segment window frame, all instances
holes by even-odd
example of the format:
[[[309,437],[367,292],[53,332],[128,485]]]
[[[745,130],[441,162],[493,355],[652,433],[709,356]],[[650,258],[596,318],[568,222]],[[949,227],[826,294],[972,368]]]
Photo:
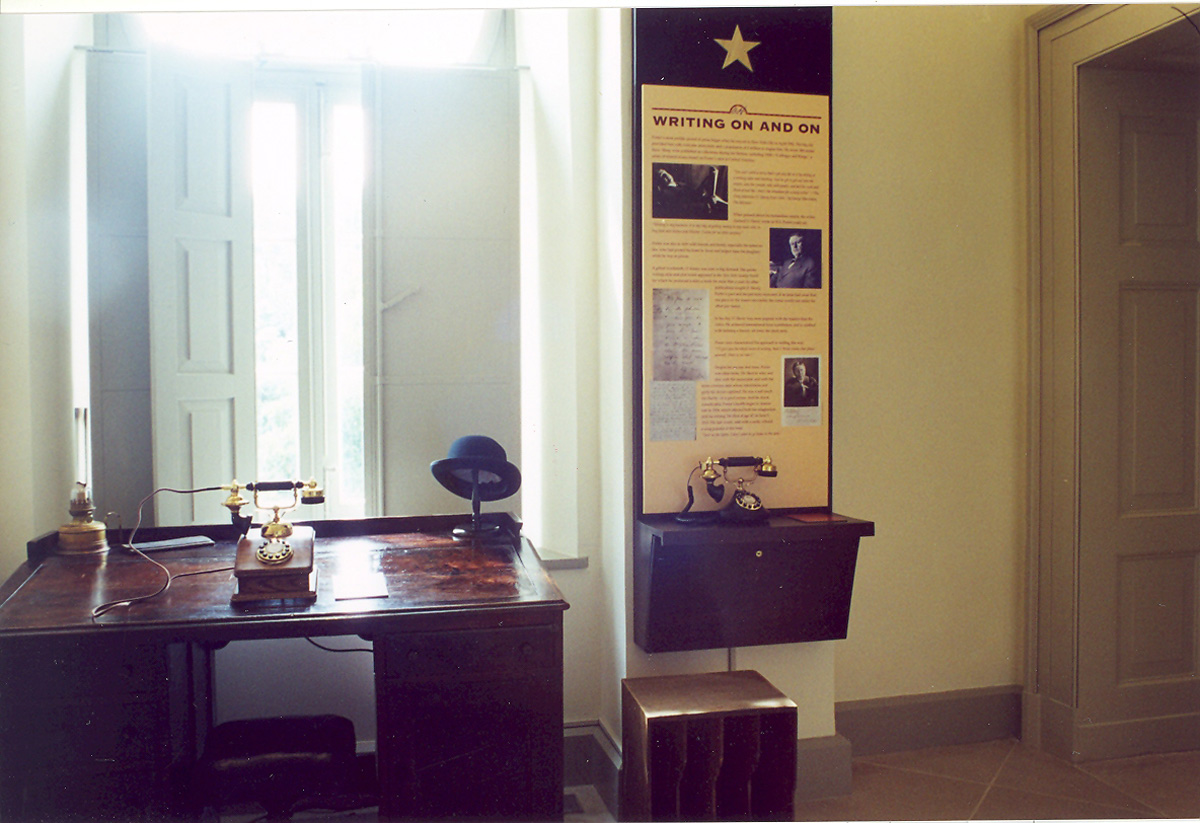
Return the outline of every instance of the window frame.
[[[365,514],[360,499],[349,506],[340,488],[342,456],[338,444],[336,398],[338,331],[335,324],[334,299],[335,261],[332,138],[334,107],[347,104],[361,106],[361,71],[357,65],[309,64],[293,61],[261,61],[255,65],[253,102],[283,102],[295,105],[297,128],[297,190],[296,195],[297,329],[299,349],[298,375],[300,411],[299,422],[300,442],[298,448],[301,479],[318,477],[326,492],[325,517],[356,517]]]

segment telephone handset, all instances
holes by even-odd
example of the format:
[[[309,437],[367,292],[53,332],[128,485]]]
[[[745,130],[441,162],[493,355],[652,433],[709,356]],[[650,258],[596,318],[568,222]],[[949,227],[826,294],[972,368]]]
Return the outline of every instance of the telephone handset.
[[[234,573],[238,586],[231,599],[235,603],[285,599],[315,600],[317,575],[313,560],[314,530],[306,526],[294,526],[282,517],[282,513],[297,507],[301,503],[309,505],[325,502],[323,492],[314,481],[269,481],[240,485],[235,479],[231,485],[221,487],[231,493],[222,505],[230,509],[234,525],[241,534],[236,551]],[[258,509],[272,512],[272,519],[258,528],[251,528],[252,517],[240,515],[241,507],[249,503],[239,494],[242,489],[253,493],[253,505]],[[292,492],[291,503],[265,505],[258,500],[261,492]]]
[[[759,477],[775,477],[779,473],[769,457],[740,456],[719,458],[715,461],[710,457],[693,468],[687,483],[688,504],[675,517],[677,522],[694,524],[711,522],[716,519],[732,523],[752,523],[766,518],[769,513],[758,495],[745,487]],[[733,478],[737,486],[728,505],[716,511],[691,511],[695,501],[691,481],[697,470],[701,471],[701,478],[705,481],[707,493],[712,500],[719,502],[724,498],[725,488],[718,480],[729,480],[728,469],[751,469],[754,475],[749,478]]]

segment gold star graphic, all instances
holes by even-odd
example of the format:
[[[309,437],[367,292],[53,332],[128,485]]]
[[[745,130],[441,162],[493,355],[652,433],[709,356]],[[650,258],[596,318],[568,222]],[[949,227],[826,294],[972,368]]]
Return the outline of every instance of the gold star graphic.
[[[749,51],[759,45],[761,41],[744,41],[740,31],[740,26],[736,25],[732,39],[726,39],[714,38],[716,42],[726,50],[726,56],[722,68],[726,68],[734,62],[741,62],[748,70],[753,71],[749,56]]]

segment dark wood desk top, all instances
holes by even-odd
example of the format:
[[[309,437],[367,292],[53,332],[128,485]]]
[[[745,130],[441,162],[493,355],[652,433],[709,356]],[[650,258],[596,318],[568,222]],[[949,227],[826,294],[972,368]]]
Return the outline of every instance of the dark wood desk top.
[[[497,624],[496,609],[503,609],[502,625],[547,622],[547,612],[560,612],[569,607],[514,520],[506,516],[504,537],[478,545],[454,540],[449,529],[463,518],[429,517],[310,522],[316,530],[315,565],[319,573],[316,602],[278,601],[236,606],[229,601],[236,585],[232,570],[236,541],[228,526],[159,528],[138,532],[136,542],[203,533],[217,541],[211,547],[171,550],[150,555],[177,576],[163,594],[92,617],[93,610],[104,603],[154,593],[166,579],[163,571],[140,556],[118,547],[96,555],[40,555],[34,540],[29,559],[0,588],[0,641],[3,637],[69,634],[87,635],[120,629],[161,639],[219,642],[257,638],[358,634],[368,637],[379,631]],[[387,597],[336,600],[335,588],[345,577],[381,571],[386,581]]]

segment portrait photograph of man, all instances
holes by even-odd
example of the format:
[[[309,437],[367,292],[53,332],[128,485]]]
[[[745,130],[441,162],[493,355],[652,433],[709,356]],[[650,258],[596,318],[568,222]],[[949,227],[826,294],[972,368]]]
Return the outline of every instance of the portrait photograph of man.
[[[770,230],[769,276],[771,288],[782,288],[819,289],[822,285],[821,256],[821,231],[812,229],[796,229],[774,228]]]
[[[783,406],[787,408],[810,407],[817,406],[819,401],[819,357],[789,357],[784,359],[783,392]]]

